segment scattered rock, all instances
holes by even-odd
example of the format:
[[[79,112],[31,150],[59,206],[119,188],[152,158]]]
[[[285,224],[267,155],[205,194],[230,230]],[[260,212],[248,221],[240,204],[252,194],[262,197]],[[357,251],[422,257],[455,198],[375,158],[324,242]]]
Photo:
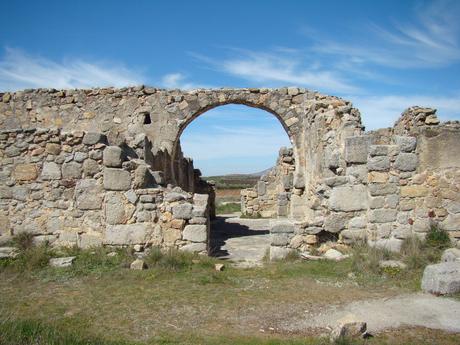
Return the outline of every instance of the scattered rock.
[[[218,263],[220,264],[215,264],[215,270],[218,271],[223,271],[225,266],[223,265],[225,264],[222,264]]]
[[[460,292],[460,261],[455,261],[453,262],[445,262],[437,264],[429,265],[425,268],[423,275],[422,282],[421,286],[423,291],[433,293],[431,294],[441,295],[453,293]]]
[[[331,333],[331,341],[336,341],[342,338],[350,339],[363,338],[366,334],[367,327],[367,323],[363,321],[357,320],[352,314],[338,321],[340,322],[338,324]]]
[[[68,267],[72,266],[74,261],[76,258],[75,256],[70,256],[72,257],[51,258],[49,261],[49,265],[52,267],[62,268],[63,267]]]
[[[147,268],[147,266],[143,259],[135,259],[130,265],[130,269],[135,270],[143,270]]]
[[[324,253],[324,257],[327,259],[332,260],[339,261],[344,259],[345,255],[340,252],[337,250],[331,248]]]
[[[113,257],[118,255],[117,252],[110,252],[106,255],[109,257]]]

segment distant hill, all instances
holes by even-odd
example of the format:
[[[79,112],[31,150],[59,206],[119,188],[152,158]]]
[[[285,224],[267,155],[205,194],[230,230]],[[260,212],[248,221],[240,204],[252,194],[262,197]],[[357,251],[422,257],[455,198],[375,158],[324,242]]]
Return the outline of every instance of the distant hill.
[[[247,174],[231,174],[215,176],[207,176],[201,178],[207,181],[214,181],[217,189],[241,189],[254,187],[257,182],[261,176],[269,172],[273,168],[270,168],[259,172]]]

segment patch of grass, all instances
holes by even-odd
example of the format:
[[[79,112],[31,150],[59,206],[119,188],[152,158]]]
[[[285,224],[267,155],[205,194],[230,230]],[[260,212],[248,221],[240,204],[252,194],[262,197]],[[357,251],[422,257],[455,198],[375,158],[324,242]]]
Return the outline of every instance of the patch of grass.
[[[162,249],[154,246],[144,258],[149,268],[153,268],[167,272],[177,272],[189,270],[193,267],[198,267],[207,269],[212,268],[218,260],[210,257],[173,249]]]
[[[261,214],[257,212],[252,214],[246,214],[248,213],[241,214],[240,218],[247,219],[259,219],[263,217],[260,215]]]
[[[443,229],[437,224],[431,224],[430,229],[427,234],[425,240],[428,247],[443,249],[447,248],[451,246],[451,240],[448,234],[448,232]]]
[[[33,235],[33,234],[25,232],[15,235],[12,239],[12,245],[16,247],[21,251],[24,251],[33,247],[34,246]]]
[[[241,204],[239,203],[226,203],[224,204],[218,204],[216,207],[216,214],[226,214],[240,212],[241,210]]]
[[[0,267],[1,270],[5,270],[19,272],[31,272],[37,270],[42,269],[48,265],[48,261],[52,256],[50,250],[46,244],[44,244],[37,246],[33,246],[25,250],[21,250],[17,256],[13,259],[2,260],[2,264]]]

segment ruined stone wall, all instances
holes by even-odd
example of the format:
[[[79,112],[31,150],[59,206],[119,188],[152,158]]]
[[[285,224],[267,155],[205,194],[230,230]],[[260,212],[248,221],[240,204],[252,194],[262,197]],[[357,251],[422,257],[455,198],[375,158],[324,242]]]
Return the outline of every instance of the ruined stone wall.
[[[369,244],[397,251],[405,238],[415,235],[423,238],[432,224],[446,229],[454,240],[460,240],[460,161],[458,154],[460,147],[460,123],[456,122],[440,124],[433,109],[415,107],[407,110],[393,128],[379,130],[345,138],[343,159],[346,163],[345,169],[340,171],[340,175],[325,178],[318,183],[309,204],[314,212],[313,216],[293,225],[273,226],[273,240],[274,252],[279,252],[284,248],[293,248],[304,250],[317,243],[323,238],[328,239],[335,238],[345,243],[356,241],[367,241]]]
[[[249,188],[241,190],[241,207],[243,215],[256,217],[258,216],[266,218],[287,217],[289,213],[289,202],[291,197],[293,186],[293,178],[295,167],[295,163],[292,148],[280,148],[279,155],[276,164],[268,173],[262,176],[254,188]]]
[[[84,248],[101,245],[121,246],[139,244],[146,246],[174,247],[201,252],[207,250],[209,223],[208,195],[187,193],[179,187],[162,186],[162,176],[141,159],[143,148],[109,145],[106,136],[100,133],[78,131],[66,132],[56,129],[32,129],[28,130],[7,130],[0,133],[0,242],[5,242],[13,235],[23,232],[32,233],[37,242],[46,241],[56,246],[78,246]]]

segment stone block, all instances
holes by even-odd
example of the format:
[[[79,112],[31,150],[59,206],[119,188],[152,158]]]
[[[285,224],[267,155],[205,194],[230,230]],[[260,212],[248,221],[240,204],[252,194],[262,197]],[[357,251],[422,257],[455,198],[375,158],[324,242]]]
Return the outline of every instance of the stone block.
[[[291,235],[287,233],[271,233],[270,238],[272,247],[273,246],[286,246],[288,245],[290,241]]]
[[[189,203],[181,203],[183,204],[179,204],[172,207],[172,211],[174,218],[179,219],[190,219],[192,218],[192,214],[193,206]]]
[[[394,238],[391,238],[387,239],[381,239],[374,241],[368,241],[368,245],[373,246],[377,248],[388,250],[392,252],[400,252],[403,241],[403,240],[398,239]]]
[[[400,193],[401,197],[410,197],[408,198],[422,197],[427,196],[429,191],[428,188],[422,185],[412,185],[408,186],[401,186],[401,188]]]
[[[369,171],[385,171],[389,170],[390,166],[390,161],[388,157],[386,156],[378,156],[369,158],[367,163],[367,167]]]
[[[130,189],[131,185],[131,177],[129,172],[121,169],[109,168],[104,168],[104,178],[103,176],[104,183],[104,188],[107,190],[112,190],[119,191],[126,190]]]
[[[375,210],[370,210],[368,213],[368,218],[369,222],[374,223],[387,223],[395,221],[397,216],[397,211],[392,209],[373,209]]]
[[[146,223],[133,223],[135,224],[117,225],[107,225],[104,238],[104,244],[111,245],[126,245],[143,244],[148,241],[153,229],[150,224]]]
[[[196,253],[206,251],[207,248],[206,243],[202,243],[202,242],[200,243],[191,243],[183,246],[178,249],[181,251]]]
[[[460,214],[449,214],[446,218],[441,224],[441,227],[444,229],[448,231],[455,231],[460,230]]]
[[[36,165],[34,164],[19,164],[14,167],[12,174],[12,177],[17,181],[32,181],[38,178],[38,170]]]
[[[61,148],[60,144],[52,143],[47,143],[45,147],[45,151],[49,154],[54,155],[56,156],[60,154],[61,150]]]
[[[95,179],[83,179],[78,181],[76,185],[75,190],[76,205],[78,209],[83,210],[94,210],[101,209],[103,200],[102,187]]]
[[[57,180],[61,179],[61,170],[58,164],[57,164],[53,162],[44,162],[42,171],[41,175],[41,179],[44,180]]]
[[[105,219],[107,224],[115,225],[116,224],[126,224],[133,215],[135,210],[135,206],[127,202],[123,194],[116,192],[107,192],[105,199]]]
[[[98,173],[100,171],[100,167],[98,163],[95,160],[91,159],[86,159],[83,163],[83,172],[85,176],[87,176],[91,177]]]
[[[379,196],[397,193],[398,189],[398,185],[395,183],[383,183],[385,184],[379,183],[372,183],[368,185],[369,192],[371,196]]]
[[[64,163],[62,166],[62,177],[65,179],[80,179],[82,174],[82,166],[80,163],[74,162],[70,162],[68,163]]]
[[[369,147],[374,141],[373,137],[364,135],[362,136],[357,136],[349,137],[345,139],[345,160],[349,163],[367,163],[368,153]]]
[[[357,228],[362,229],[360,228],[365,228],[367,224],[367,219],[363,216],[358,216],[360,217],[355,217],[351,219],[350,220],[348,223],[348,228]]]
[[[329,203],[331,209],[337,211],[346,211],[344,212],[357,211],[367,209],[367,191],[365,185],[355,185],[351,186],[343,186],[337,187],[332,189],[330,198]]]
[[[51,258],[49,261],[49,265],[52,267],[59,268],[68,267],[72,266],[73,263],[76,258],[75,256],[70,256],[72,257]]]
[[[187,240],[193,242],[206,242],[207,240],[207,226],[205,225],[188,225],[184,228],[182,236],[183,240]]]
[[[367,183],[368,171],[367,167],[364,163],[359,165],[353,165],[346,168],[346,174],[355,177],[359,182],[363,183]]]
[[[175,192],[165,193],[164,200],[167,202],[172,202],[184,200],[186,199],[186,195],[182,193]]]
[[[340,239],[343,243],[348,244],[364,241],[366,240],[366,230],[364,229],[347,229],[340,232]]]
[[[103,164],[107,167],[109,167],[118,168],[122,166],[123,157],[123,153],[121,148],[118,146],[108,146],[104,149],[103,154]]]
[[[411,152],[415,150],[417,141],[415,137],[401,136],[395,136],[395,143],[399,146],[400,146],[401,151],[406,152]]]
[[[395,168],[401,171],[415,171],[418,165],[418,158],[416,154],[412,153],[400,153],[397,157],[394,164]]]
[[[150,171],[147,167],[148,166],[141,165],[136,168],[134,172],[134,179],[133,188],[139,189],[153,187],[155,186],[155,181]]]
[[[350,216],[345,213],[331,213],[331,214],[325,217],[324,226],[324,230],[328,232],[335,233],[336,233],[345,228],[345,224],[346,224]]]
[[[100,234],[90,234],[84,233],[79,236],[79,247],[85,249],[93,248],[102,246],[103,242],[102,237]]]
[[[389,174],[387,172],[383,172],[371,171],[368,175],[368,182],[371,183],[385,183],[387,182],[389,178]]]
[[[293,249],[284,247],[276,246],[270,246],[270,260],[272,261],[281,260],[285,258],[291,253],[294,251]]]
[[[270,225],[270,233],[294,233],[295,228],[293,223],[289,222],[279,221],[272,221]]]
[[[374,209],[383,208],[385,203],[385,198],[382,196],[379,196],[375,197],[370,197],[369,200],[369,207],[370,209]]]
[[[451,294],[460,292],[460,261],[456,261],[452,262],[445,262],[437,264],[429,265],[426,267],[423,274],[421,287],[423,291],[438,295]]]
[[[94,145],[98,143],[104,143],[106,142],[106,138],[104,134],[93,132],[88,132],[84,135],[83,140],[83,144],[88,145]]]

